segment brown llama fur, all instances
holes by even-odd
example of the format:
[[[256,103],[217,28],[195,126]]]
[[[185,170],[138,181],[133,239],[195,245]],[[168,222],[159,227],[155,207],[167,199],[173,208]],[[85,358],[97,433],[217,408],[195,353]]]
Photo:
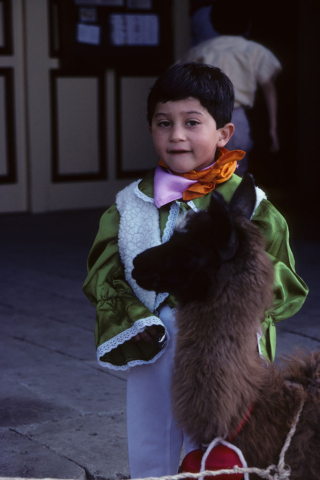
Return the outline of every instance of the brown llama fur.
[[[257,353],[257,332],[265,311],[272,303],[273,266],[264,250],[264,241],[258,229],[246,219],[239,217],[234,221],[244,239],[235,258],[221,267],[216,277],[215,286],[206,302],[193,302],[177,308],[176,321],[178,331],[176,342],[175,367],[172,385],[174,412],[181,427],[198,445],[210,443],[215,437],[225,437],[234,432],[250,407],[254,403],[251,415],[244,427],[232,443],[242,450],[249,467],[265,468],[278,463],[280,453],[302,400],[306,402],[295,433],[285,457],[286,464],[291,465],[291,480],[311,480],[320,478],[320,351],[309,356],[300,351],[289,361],[286,369],[267,364]],[[251,474],[252,479],[260,477]]]
[[[265,468],[272,464],[278,464],[280,452],[302,401],[304,405],[297,428],[285,457],[285,461],[291,468],[291,480],[320,480],[320,352],[308,354],[299,351],[280,367],[271,365],[261,358],[257,349],[257,333],[266,310],[271,309],[273,300],[273,266],[265,250],[264,240],[259,230],[250,221],[251,214],[242,215],[238,207],[247,191],[254,192],[253,179],[247,178],[237,190],[229,206],[214,193],[208,212],[191,213],[181,232],[175,232],[167,244],[152,248],[141,254],[135,259],[133,276],[143,288],[174,293],[180,302],[176,315],[177,332],[175,362],[172,385],[172,393],[174,413],[181,428],[198,444],[207,444],[217,437],[226,437],[234,432],[253,403],[253,408],[250,417],[232,443],[242,450],[249,467]],[[231,228],[227,247],[218,245],[219,255],[213,252],[220,240],[213,240],[223,228]],[[251,480],[259,478],[255,475],[250,475]],[[201,295],[207,284],[209,288]],[[195,284],[202,286],[195,290]],[[228,213],[219,212],[229,209]]]

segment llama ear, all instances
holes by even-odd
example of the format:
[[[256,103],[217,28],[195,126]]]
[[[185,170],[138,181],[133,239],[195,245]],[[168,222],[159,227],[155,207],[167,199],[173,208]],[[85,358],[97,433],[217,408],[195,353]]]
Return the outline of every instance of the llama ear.
[[[214,222],[224,225],[231,225],[232,221],[232,218],[229,212],[229,207],[227,203],[224,199],[221,193],[215,190],[212,193],[210,202],[208,212]]]
[[[211,197],[211,201],[208,210],[209,215],[210,215],[215,226],[215,238],[214,240],[219,252],[219,255],[222,260],[227,260],[233,257],[237,247],[237,239],[235,233],[233,222],[233,218],[231,214],[227,203],[219,192],[214,191]]]
[[[233,195],[229,205],[233,216],[242,216],[250,220],[253,214],[255,207],[257,198],[256,197],[256,193],[254,180],[251,174],[246,174],[237,188]]]

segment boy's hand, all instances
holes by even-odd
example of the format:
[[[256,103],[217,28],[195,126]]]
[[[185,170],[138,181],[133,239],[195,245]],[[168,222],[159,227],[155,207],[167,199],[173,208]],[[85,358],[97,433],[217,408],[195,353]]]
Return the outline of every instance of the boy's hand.
[[[159,332],[155,326],[151,326],[149,327],[148,327],[142,332],[138,334],[130,339],[132,342],[136,343],[142,340],[146,342],[151,344],[156,343],[158,342],[159,334]]]

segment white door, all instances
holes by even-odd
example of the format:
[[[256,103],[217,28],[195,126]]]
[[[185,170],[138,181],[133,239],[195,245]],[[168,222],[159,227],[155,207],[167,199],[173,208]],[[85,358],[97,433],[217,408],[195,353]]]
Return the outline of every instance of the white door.
[[[28,210],[27,177],[27,152],[25,110],[25,96],[23,42],[23,9],[22,0],[0,0],[0,213],[21,212]]]
[[[90,74],[85,70],[75,73],[59,69],[59,59],[52,57],[52,50],[59,47],[54,36],[55,28],[48,23],[55,18],[54,2],[42,0],[26,0],[25,4],[26,26],[26,62],[30,174],[30,187],[31,211],[36,212],[66,209],[82,209],[108,206],[114,202],[116,193],[142,173],[156,164],[156,159],[149,136],[145,116],[147,92],[155,79],[151,77],[133,78],[118,77],[114,70],[107,70],[100,75]],[[129,118],[131,126],[123,120]]]

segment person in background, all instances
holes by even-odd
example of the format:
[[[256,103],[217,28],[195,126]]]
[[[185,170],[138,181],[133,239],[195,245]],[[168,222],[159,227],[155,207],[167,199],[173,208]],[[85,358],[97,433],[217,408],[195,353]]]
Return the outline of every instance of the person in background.
[[[192,47],[202,42],[217,36],[220,35],[214,29],[210,18],[211,12],[211,8],[214,0],[191,0],[190,5],[190,43]]]
[[[247,155],[253,147],[250,125],[246,114],[247,110],[253,107],[257,89],[259,85],[264,95],[269,119],[269,134],[270,140],[269,151],[274,154],[280,149],[277,126],[277,96],[275,84],[275,79],[282,68],[279,61],[272,52],[262,45],[246,38],[250,32],[250,9],[242,2],[227,3],[223,0],[215,0],[212,5],[210,17],[213,28],[219,35],[203,42],[190,49],[178,62],[199,62],[219,67],[232,81],[235,93],[234,109],[231,122],[235,125],[235,132],[226,146],[229,150],[238,149],[245,150]],[[248,155],[241,162],[237,171],[238,175],[242,176],[248,170]]]

